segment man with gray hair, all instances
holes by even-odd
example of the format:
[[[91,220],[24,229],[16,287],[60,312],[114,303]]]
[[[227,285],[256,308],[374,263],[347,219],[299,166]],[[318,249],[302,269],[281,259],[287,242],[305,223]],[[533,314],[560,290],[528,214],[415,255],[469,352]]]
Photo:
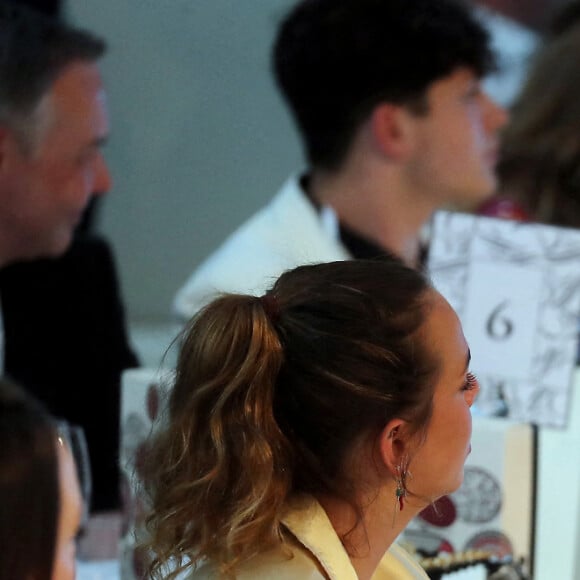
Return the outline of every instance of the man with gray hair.
[[[101,150],[109,131],[106,98],[98,63],[105,51],[105,43],[90,32],[77,29],[60,20],[11,3],[0,2],[0,284],[1,302],[0,349],[3,371],[44,402],[53,414],[83,427],[86,436],[92,471],[92,510],[100,513],[119,507],[119,472],[118,468],[120,379],[123,369],[138,365],[126,338],[122,305],[112,255],[106,241],[97,236],[78,236],[86,222],[88,203],[111,187],[110,175]],[[36,260],[60,257],[56,260]]]
[[[111,185],[109,173],[101,151],[109,130],[105,94],[97,62],[105,50],[104,42],[89,33],[74,29],[55,19],[50,19],[27,9],[4,3],[0,5],[0,266],[19,260],[61,255],[69,246],[73,233],[93,195],[107,191]]]

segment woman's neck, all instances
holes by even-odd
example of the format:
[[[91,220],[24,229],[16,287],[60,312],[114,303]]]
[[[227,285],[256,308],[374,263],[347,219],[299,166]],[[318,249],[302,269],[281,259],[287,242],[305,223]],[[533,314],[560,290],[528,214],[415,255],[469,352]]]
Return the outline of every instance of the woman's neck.
[[[357,514],[353,506],[343,500],[326,496],[317,497],[347,552],[359,580],[370,580],[384,555],[409,522],[420,510],[422,506],[405,505],[404,509],[400,512],[395,493],[395,487],[378,491],[371,497],[361,502],[361,514]]]

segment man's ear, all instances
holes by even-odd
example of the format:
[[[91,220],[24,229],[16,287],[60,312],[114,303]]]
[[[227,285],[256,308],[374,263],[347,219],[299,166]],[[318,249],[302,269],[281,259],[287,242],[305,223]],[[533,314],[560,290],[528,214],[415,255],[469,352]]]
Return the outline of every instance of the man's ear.
[[[407,422],[401,419],[393,419],[385,426],[380,435],[380,457],[387,470],[394,476],[396,476],[399,468],[404,460],[408,458],[410,454],[410,441],[407,432]]]
[[[402,106],[389,103],[381,103],[375,107],[371,114],[370,121],[371,129],[375,144],[384,155],[393,160],[399,160],[405,158],[411,149],[412,145],[412,133],[410,125],[409,112]]]

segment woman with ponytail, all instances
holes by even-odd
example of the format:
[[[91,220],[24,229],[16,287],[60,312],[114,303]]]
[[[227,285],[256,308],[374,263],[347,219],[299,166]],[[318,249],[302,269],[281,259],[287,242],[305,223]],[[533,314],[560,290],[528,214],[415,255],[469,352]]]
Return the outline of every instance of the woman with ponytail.
[[[185,331],[165,423],[152,442],[143,474],[152,509],[147,521],[151,576],[155,578],[175,578],[185,571],[190,578],[291,579],[389,579],[428,578],[419,566],[394,542],[411,518],[437,498],[460,487],[471,434],[470,407],[479,386],[468,370],[469,352],[456,315],[447,302],[417,273],[391,258],[379,261],[348,261],[301,267],[283,274],[265,296],[223,295],[200,312]]]

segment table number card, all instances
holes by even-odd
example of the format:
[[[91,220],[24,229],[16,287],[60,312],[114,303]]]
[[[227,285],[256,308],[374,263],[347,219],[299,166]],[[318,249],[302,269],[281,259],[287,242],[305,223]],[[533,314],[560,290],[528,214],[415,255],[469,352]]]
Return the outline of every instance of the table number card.
[[[472,354],[472,370],[478,377],[482,388],[477,407],[485,414],[502,404],[509,418],[557,427],[565,427],[571,392],[572,374],[576,359],[580,311],[580,231],[536,224],[530,224],[457,213],[439,212],[435,216],[428,265],[428,270],[434,285],[449,301],[460,317]]]

